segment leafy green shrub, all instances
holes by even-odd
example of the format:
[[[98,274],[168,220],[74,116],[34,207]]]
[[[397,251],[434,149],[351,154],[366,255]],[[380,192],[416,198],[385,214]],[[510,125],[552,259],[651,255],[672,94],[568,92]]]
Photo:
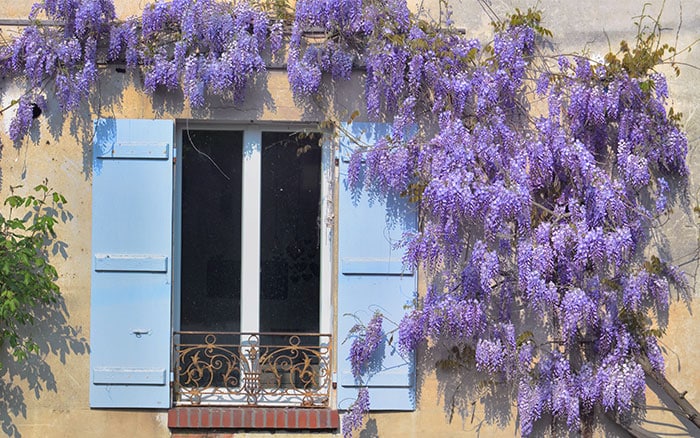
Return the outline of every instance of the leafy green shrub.
[[[21,186],[12,188],[13,194],[4,201],[4,206],[10,208],[6,216],[0,213],[0,346],[10,352],[15,360],[25,360],[30,353],[38,353],[39,348],[29,335],[24,334],[22,328],[35,323],[35,309],[39,306],[56,303],[60,293],[57,283],[58,275],[56,269],[48,262],[48,250],[55,241],[56,235],[54,229],[66,200],[62,195],[49,188],[45,182],[33,188],[36,193],[23,196],[13,193]]]

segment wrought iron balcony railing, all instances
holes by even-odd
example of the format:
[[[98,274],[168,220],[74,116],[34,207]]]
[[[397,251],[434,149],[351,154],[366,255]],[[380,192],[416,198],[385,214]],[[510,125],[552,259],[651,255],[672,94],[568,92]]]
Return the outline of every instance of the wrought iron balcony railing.
[[[215,405],[234,404],[238,405],[328,407],[332,380],[332,341],[330,334],[205,332],[182,331],[174,333],[174,393],[176,405]]]

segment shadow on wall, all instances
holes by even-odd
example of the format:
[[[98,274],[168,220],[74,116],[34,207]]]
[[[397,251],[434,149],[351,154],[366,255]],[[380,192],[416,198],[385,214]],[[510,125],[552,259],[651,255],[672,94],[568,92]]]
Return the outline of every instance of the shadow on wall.
[[[441,398],[446,420],[449,424],[455,421],[462,422],[466,428],[473,430],[478,435],[482,427],[489,426],[495,426],[506,434],[511,434],[510,428],[515,428],[517,424],[513,409],[516,396],[515,387],[503,382],[496,382],[489,378],[486,374],[476,371],[474,364],[468,359],[469,353],[456,347],[448,349],[438,345],[428,349],[420,356],[421,360],[418,364],[419,375],[434,373],[438,381],[438,393]],[[518,430],[512,430],[513,435],[518,435]]]
[[[83,336],[81,327],[73,327],[68,322],[69,315],[63,298],[59,297],[56,303],[35,309],[35,325],[26,329],[26,334],[30,334],[40,348],[40,354],[32,354],[25,360],[17,362],[4,350],[1,355],[3,367],[0,371],[0,427],[7,436],[14,438],[21,438],[21,434],[14,422],[15,418],[20,417],[27,418],[27,397],[33,397],[38,400],[44,391],[57,392],[58,388],[53,372],[46,359],[49,354],[58,356],[61,363],[65,364],[67,356],[71,354],[87,354],[89,350],[87,339]]]
[[[379,436],[376,420],[370,417],[366,422],[363,429],[361,429],[359,436],[361,438],[374,438]]]

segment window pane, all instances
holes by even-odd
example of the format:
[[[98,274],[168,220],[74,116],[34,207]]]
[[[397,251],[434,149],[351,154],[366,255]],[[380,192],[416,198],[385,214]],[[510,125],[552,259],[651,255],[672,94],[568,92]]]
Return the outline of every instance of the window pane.
[[[298,134],[286,132],[262,132],[261,250],[260,331],[265,332],[318,332],[319,327],[320,209],[321,152],[318,134]]]
[[[183,132],[182,175],[182,219],[181,240],[182,244],[181,287],[181,330],[218,331],[240,331],[240,320],[241,214],[243,133],[239,131],[221,131],[192,130]]]

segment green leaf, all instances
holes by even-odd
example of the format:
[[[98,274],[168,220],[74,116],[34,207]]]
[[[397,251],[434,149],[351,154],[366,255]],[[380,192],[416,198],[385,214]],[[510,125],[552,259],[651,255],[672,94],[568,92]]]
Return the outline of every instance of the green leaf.
[[[16,208],[23,204],[24,200],[21,196],[13,195],[8,197],[5,201],[5,205],[10,205],[10,207],[15,208]]]
[[[348,120],[348,123],[352,123],[353,120],[360,115],[360,111],[359,110],[355,110],[350,116]]]
[[[517,337],[516,342],[516,346],[519,347],[529,342],[534,342],[534,334],[530,331],[524,331]]]

